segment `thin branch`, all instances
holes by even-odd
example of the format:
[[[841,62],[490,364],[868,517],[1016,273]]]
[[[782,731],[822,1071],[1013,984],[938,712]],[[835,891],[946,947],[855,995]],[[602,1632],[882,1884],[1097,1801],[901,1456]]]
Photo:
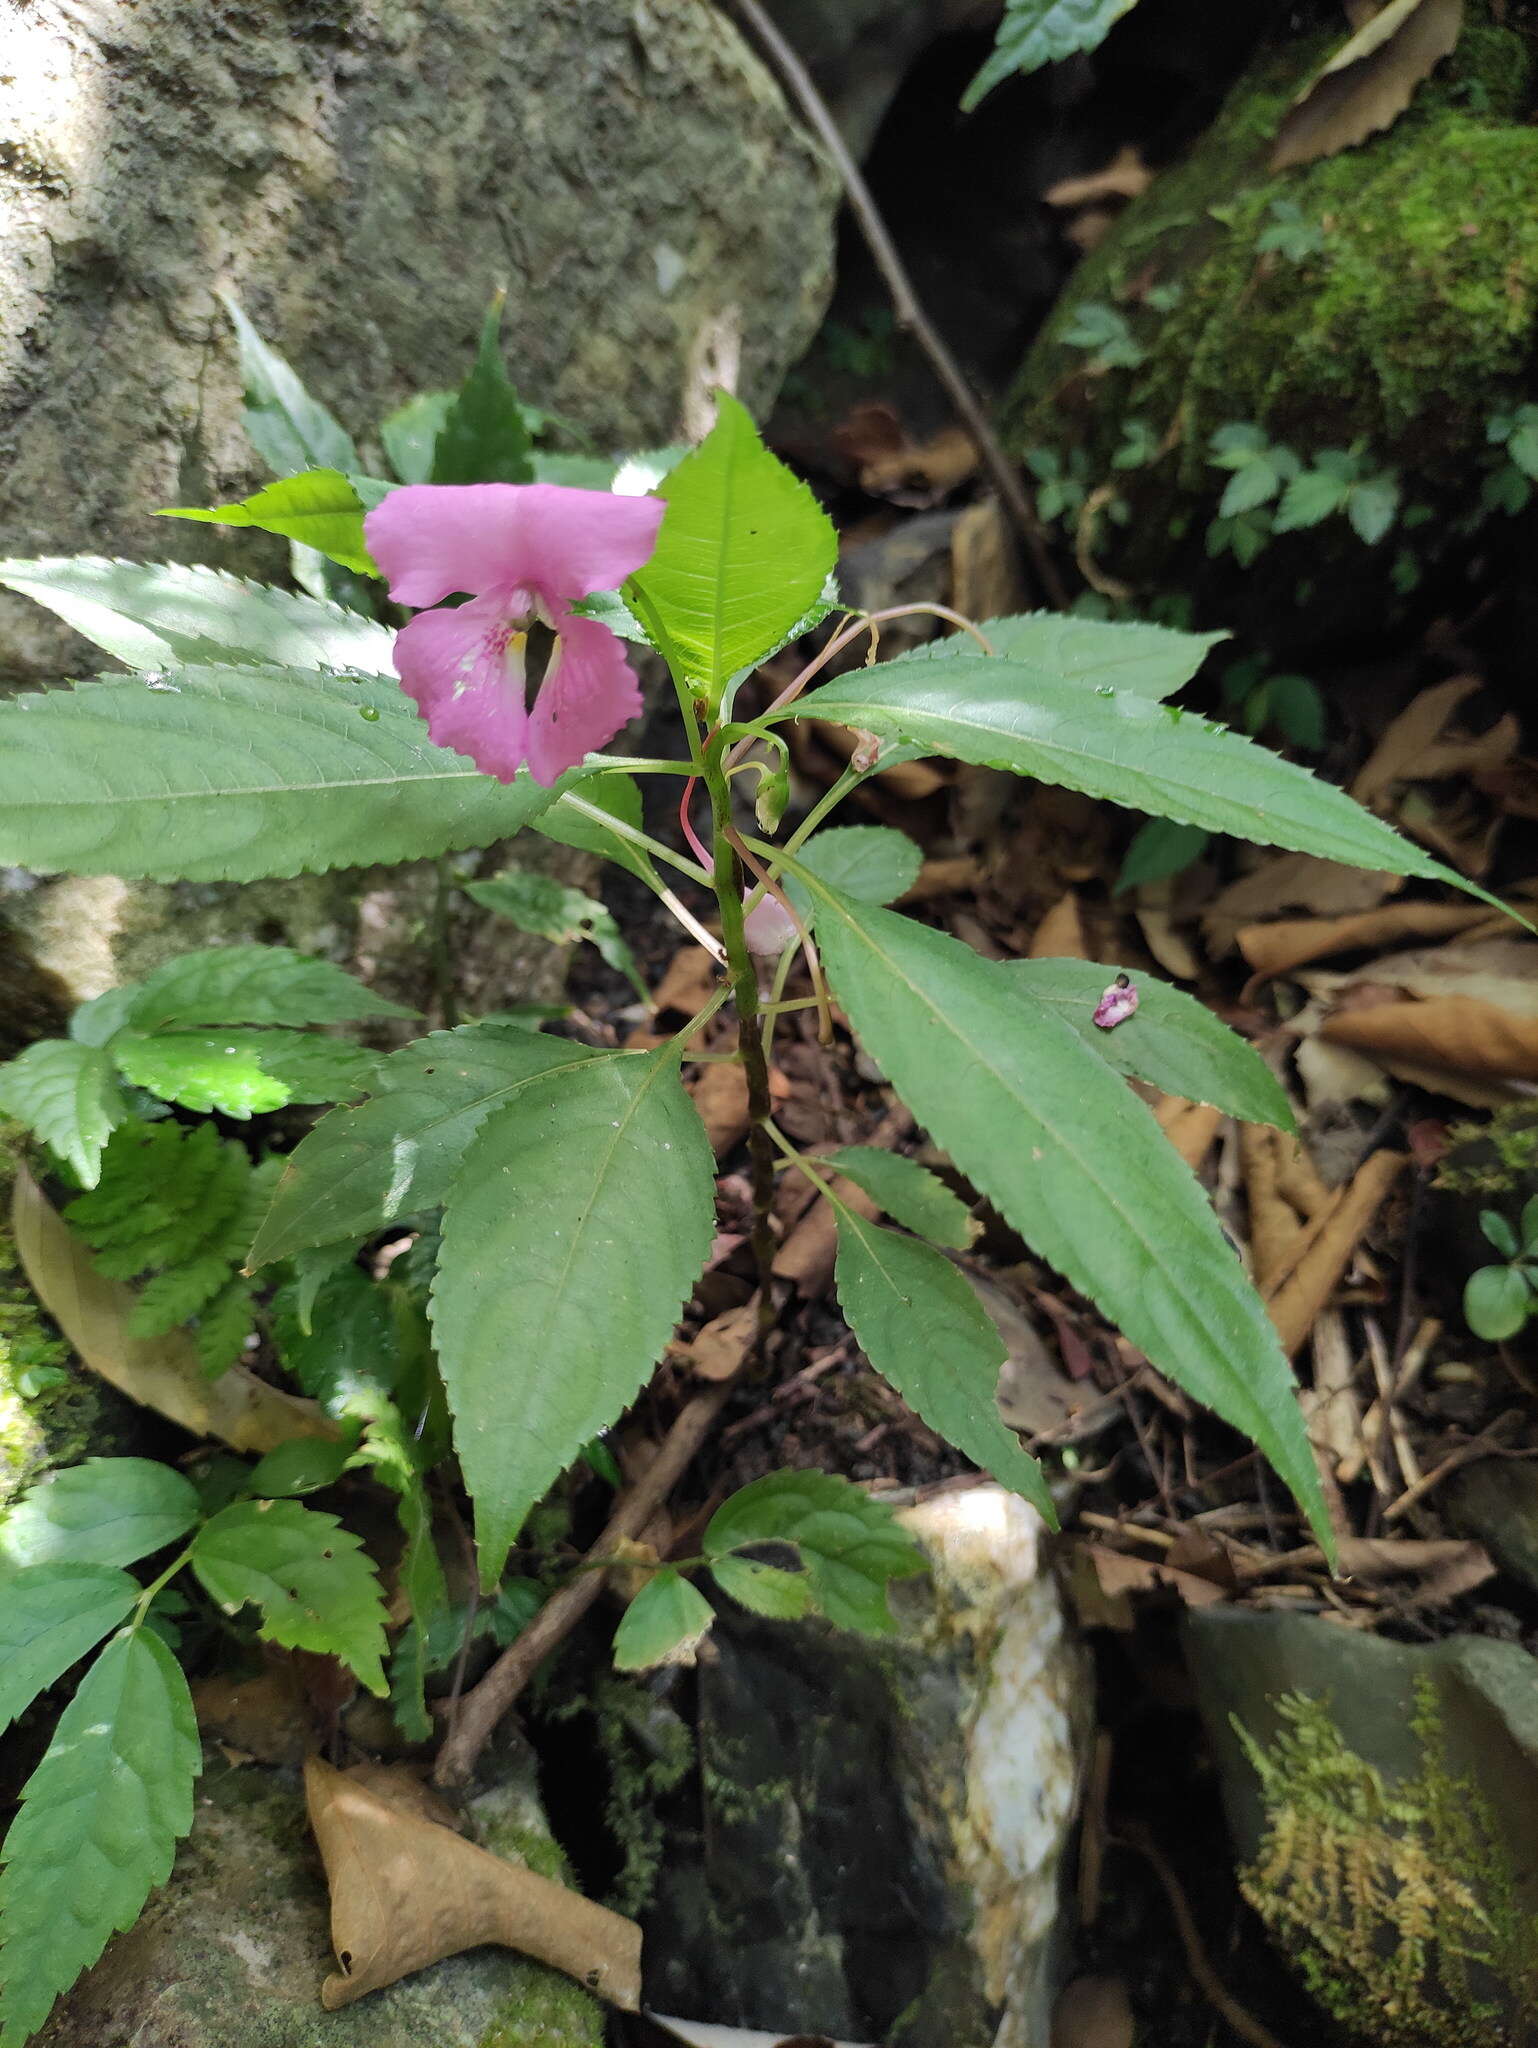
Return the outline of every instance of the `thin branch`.
[[[1254,2018],[1224,1986],[1205,1950],[1190,1907],[1176,1874],[1146,1828],[1136,1823],[1122,1826],[1119,1838],[1146,1859],[1165,1894],[1193,1978],[1208,2001],[1236,2035],[1254,2048],[1283,2048],[1275,2035]]]
[[[730,0],[823,143],[839,175],[849,207],[889,291],[898,324],[913,336],[978,446],[985,468],[1027,547],[1044,592],[1053,606],[1067,610],[1070,599],[1053,561],[1039,516],[1018,472],[1001,447],[983,407],[948,348],[926,314],[871,193],[833,117],[804,65],[758,0]]]

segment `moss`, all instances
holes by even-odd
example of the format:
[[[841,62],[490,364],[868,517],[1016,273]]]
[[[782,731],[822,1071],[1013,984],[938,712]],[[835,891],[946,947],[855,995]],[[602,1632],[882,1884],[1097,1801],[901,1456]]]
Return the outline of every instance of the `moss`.
[[[615,1910],[637,1916],[652,1903],[665,1846],[666,1830],[660,1809],[662,1801],[698,1766],[693,1729],[642,1684],[609,1673],[599,1677],[590,1702],[610,1777],[605,1821],[623,1860],[609,1903]]]
[[[1235,1725],[1260,1781],[1266,1826],[1256,1861],[1239,1874],[1242,1893],[1295,1963],[1311,1994],[1332,2017],[1382,2048],[1509,2048],[1519,2037],[1506,2026],[1502,2009],[1531,2013],[1538,1996],[1538,1922],[1523,1910],[1489,1802],[1477,1786],[1449,1769],[1434,1684],[1424,1677],[1417,1685],[1414,1730],[1420,1745],[1420,1769],[1403,1780],[1390,1780],[1346,1747],[1325,1700],[1294,1694],[1276,1701],[1282,1728],[1267,1749]]]
[[[1226,477],[1206,460],[1212,431],[1231,422],[1255,423],[1302,456],[1363,440],[1370,458],[1426,488],[1473,495],[1487,418],[1519,395],[1538,311],[1538,129],[1513,122],[1526,102],[1533,66],[1526,38],[1472,14],[1455,54],[1424,84],[1394,127],[1359,148],[1272,176],[1266,161],[1283,112],[1335,40],[1317,38],[1268,53],[1235,90],[1212,128],[1183,162],[1162,174],[1078,269],[1004,408],[1006,435],[1016,449],[1081,450],[1088,483],[1111,477],[1133,508],[1130,552],[1152,563],[1197,510],[1209,517]],[[1117,305],[1145,356],[1136,365],[1086,375],[1087,353],[1063,339],[1081,308],[1093,303]],[[1320,244],[1301,259],[1256,247],[1278,201],[1294,207]],[[1111,470],[1125,421],[1143,420],[1164,453],[1140,471]],[[1146,296],[1155,285],[1174,289],[1176,302],[1160,313]]]
[[[1488,1122],[1457,1124],[1448,1133],[1448,1151],[1437,1171],[1436,1186],[1446,1192],[1478,1198],[1515,1197],[1523,1199],[1538,1190],[1538,1112],[1531,1104],[1514,1103],[1497,1110]]]

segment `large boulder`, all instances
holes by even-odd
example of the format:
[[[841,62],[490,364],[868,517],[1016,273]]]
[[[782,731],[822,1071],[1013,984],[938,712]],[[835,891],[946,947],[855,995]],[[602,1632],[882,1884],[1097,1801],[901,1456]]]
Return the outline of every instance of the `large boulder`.
[[[150,517],[159,506],[228,500],[262,480],[240,423],[241,387],[230,326],[214,292],[229,289],[345,425],[360,434],[413,392],[459,382],[493,288],[506,285],[510,368],[525,395],[573,422],[601,447],[643,447],[674,439],[716,381],[763,409],[816,325],[830,285],[835,179],[728,18],[704,0],[324,0],[43,0],[5,10],[0,167],[0,555],[73,553],[231,561],[227,535]],[[0,677],[51,677],[76,666],[82,646],[35,606],[0,592]]]

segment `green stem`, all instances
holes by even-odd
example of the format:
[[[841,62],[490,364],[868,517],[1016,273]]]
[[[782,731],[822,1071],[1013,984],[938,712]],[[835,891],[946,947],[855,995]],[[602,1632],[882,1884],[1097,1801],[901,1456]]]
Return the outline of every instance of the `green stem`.
[[[619,819],[612,813],[582,798],[574,792],[566,792],[559,799],[559,805],[570,807],[574,812],[590,821],[598,824],[621,840],[638,847],[704,886],[711,886],[712,877],[699,864],[676,852],[645,832]]]
[[[136,1630],[142,1626],[150,1605],[159,1593],[190,1561],[193,1549],[189,1546],[142,1592],[134,1607],[129,1626]]]

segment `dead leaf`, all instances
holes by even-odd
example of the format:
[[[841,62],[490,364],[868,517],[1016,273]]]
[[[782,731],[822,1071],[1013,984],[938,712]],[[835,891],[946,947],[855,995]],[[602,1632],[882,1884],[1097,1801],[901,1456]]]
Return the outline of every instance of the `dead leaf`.
[[[1328,1461],[1327,1469],[1338,1476],[1342,1467],[1361,1458],[1363,1413],[1355,1384],[1355,1364],[1341,1311],[1326,1306],[1315,1318],[1312,1332],[1313,1385],[1300,1393],[1310,1441],[1321,1459]]]
[[[1201,1167],[1223,1121],[1223,1112],[1212,1105],[1190,1102],[1178,1097],[1164,1096],[1156,1108],[1156,1116],[1170,1143],[1194,1171]]]
[[[1031,938],[1029,954],[1030,959],[1059,958],[1089,959],[1089,955],[1078,896],[1070,889],[1044,915]]]
[[[817,1299],[831,1286],[837,1250],[837,1222],[831,1203],[819,1195],[784,1241],[773,1262],[773,1274],[791,1282],[803,1299]],[[842,1203],[862,1217],[873,1219],[881,1213],[877,1205],[855,1185],[836,1177],[830,1184]]]
[[[1126,1986],[1121,1978],[1084,1976],[1071,1981],[1060,1994],[1053,2009],[1051,2048],[1134,2048],[1135,2024]]]
[[[30,1286],[83,1362],[131,1400],[153,1409],[196,1436],[217,1438],[236,1450],[260,1455],[297,1436],[337,1437],[338,1428],[314,1402],[273,1387],[237,1363],[213,1381],[206,1376],[191,1335],[184,1327],[150,1339],[130,1335],[129,1321],[138,1299],[133,1287],[102,1275],[24,1167],[17,1167],[10,1218],[17,1251]]]
[[[1371,909],[1403,887],[1402,877],[1345,867],[1304,854],[1288,853],[1266,858],[1215,896],[1203,913],[1202,930],[1216,956],[1232,951],[1239,929],[1291,910],[1305,911],[1318,916],[1344,915]]]
[[[692,2048],[860,2048],[860,2044],[837,2042],[826,2036],[800,2034],[788,2035],[721,2024],[685,2020],[671,2017],[646,2009],[646,2018]]]
[[[1442,904],[1418,900],[1400,902],[1343,916],[1279,920],[1269,923],[1244,926],[1235,934],[1239,949],[1256,974],[1269,978],[1331,955],[1392,945],[1406,938],[1430,938],[1457,934],[1488,920],[1489,910],[1478,904]]]
[[[936,506],[976,472],[979,458],[976,444],[961,426],[949,422],[924,443],[913,443],[896,410],[884,400],[858,404],[833,432],[834,444],[856,467],[861,490],[895,504],[917,508]]]
[[[1331,1209],[1319,1219],[1308,1248],[1289,1275],[1265,1297],[1267,1307],[1287,1355],[1293,1356],[1307,1337],[1320,1310],[1324,1308],[1382,1203],[1408,1161],[1408,1154],[1379,1151],[1366,1160]]]
[[[1538,942],[1509,935],[1509,925],[1505,936],[1432,948],[1415,949],[1377,960],[1342,977],[1335,985],[1336,990],[1364,986],[1397,989],[1419,998],[1463,997],[1490,1004],[1526,1019],[1538,1020]]]
[[[733,1149],[747,1134],[750,1123],[747,1076],[741,1064],[735,1060],[712,1062],[699,1068],[688,1084],[688,1091],[705,1128],[714,1152],[719,1159]]]
[[[1410,103],[1416,88],[1456,45],[1463,20],[1463,0],[1390,0],[1351,36],[1297,96],[1282,123],[1270,161],[1271,170],[1279,170],[1340,152],[1390,126]]]
[[[1479,676],[1463,675],[1424,689],[1389,726],[1350,787],[1350,794],[1361,804],[1372,806],[1399,782],[1431,781],[1497,769],[1511,759],[1521,735],[1517,719],[1509,713],[1477,737],[1453,729],[1452,717],[1461,705],[1483,686]]]
[[[1248,1212],[1251,1258],[1255,1282],[1263,1291],[1287,1263],[1289,1252],[1301,1234],[1298,1214],[1279,1188],[1280,1150],[1277,1141],[1294,1148],[1295,1142],[1266,1126],[1242,1122],[1237,1130]]]
[[[731,1378],[740,1368],[757,1334],[758,1322],[758,1299],[755,1294],[749,1301],[729,1310],[705,1324],[693,1338],[670,1346],[670,1354],[698,1378],[714,1382]]]
[[[1047,205],[1063,210],[1089,205],[1096,205],[1113,198],[1128,200],[1138,197],[1152,181],[1154,174],[1135,145],[1123,144],[1112,159],[1096,171],[1084,176],[1061,180],[1046,189],[1042,196]]]
[[[975,892],[983,878],[977,862],[970,856],[949,856],[925,860],[912,885],[894,900],[900,905],[929,901],[942,896]]]
[[[1014,530],[994,497],[985,497],[962,511],[951,534],[951,608],[976,621],[1006,616],[1025,610],[1026,599],[1017,557]]]
[[[200,1734],[206,1739],[227,1744],[264,1763],[298,1766],[315,1738],[302,1686],[291,1661],[275,1655],[267,1669],[244,1678],[208,1677],[193,1683],[191,1694]]]
[[[1110,1600],[1139,1593],[1175,1592],[1185,1606],[1197,1608],[1226,1601],[1231,1594],[1206,1576],[1172,1567],[1154,1559],[1132,1556],[1099,1544],[1084,1544],[1079,1546],[1089,1555],[1101,1593]]]
[[[341,1971],[322,1986],[322,2004],[331,2012],[448,1956],[488,1942],[508,1946],[557,1968],[625,2011],[639,2008],[641,1931],[636,1924],[529,1870],[493,1855],[421,1813],[420,1788],[405,1790],[405,1775],[376,1768],[368,1784],[311,1756],[304,1765],[309,1818],[323,1859],[331,1896],[331,1934]]]
[[[1337,1012],[1325,1021],[1320,1034],[1328,1040],[1366,1054],[1400,1078],[1407,1078],[1407,1070],[1469,1076],[1490,1081],[1538,1081],[1538,1021],[1469,997],[1449,997],[1427,1001],[1391,1002]]]

